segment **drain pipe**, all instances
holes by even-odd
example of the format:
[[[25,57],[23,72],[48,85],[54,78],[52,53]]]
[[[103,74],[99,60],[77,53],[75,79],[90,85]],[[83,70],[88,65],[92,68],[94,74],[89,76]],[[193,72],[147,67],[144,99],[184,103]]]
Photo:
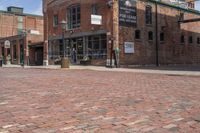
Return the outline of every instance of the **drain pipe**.
[[[156,18],[155,22],[156,28],[155,26],[156,30],[156,49],[155,47],[156,53],[156,65],[158,68],[159,64],[159,52],[158,39],[158,11],[157,2],[155,2],[155,20]]]

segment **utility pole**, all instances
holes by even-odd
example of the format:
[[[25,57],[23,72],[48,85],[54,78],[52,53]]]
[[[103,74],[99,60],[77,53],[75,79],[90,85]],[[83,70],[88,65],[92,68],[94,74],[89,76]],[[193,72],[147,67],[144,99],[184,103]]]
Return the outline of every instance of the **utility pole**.
[[[115,57],[116,67],[119,67],[119,0],[112,0],[113,4],[113,16],[112,14],[113,18],[113,36],[112,34],[113,38],[113,48]]]

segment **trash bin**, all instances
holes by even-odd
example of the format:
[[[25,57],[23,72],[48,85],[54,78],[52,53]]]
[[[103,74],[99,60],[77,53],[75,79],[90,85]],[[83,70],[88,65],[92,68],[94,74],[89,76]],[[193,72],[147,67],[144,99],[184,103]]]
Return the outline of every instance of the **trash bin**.
[[[1,58],[0,60],[0,66],[1,68],[3,64],[3,60]]]

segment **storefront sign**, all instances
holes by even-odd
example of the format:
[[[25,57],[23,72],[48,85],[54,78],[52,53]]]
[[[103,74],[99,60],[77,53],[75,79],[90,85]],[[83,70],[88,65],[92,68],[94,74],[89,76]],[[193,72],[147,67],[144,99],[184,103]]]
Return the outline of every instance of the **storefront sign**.
[[[125,52],[126,54],[130,54],[135,52],[134,47],[134,42],[124,42],[124,46]]]
[[[136,26],[137,22],[136,6],[136,0],[119,0],[119,24],[120,26],[131,27]]]
[[[4,43],[4,47],[6,48],[10,48],[10,41],[8,40],[7,39]]]
[[[40,35],[39,31],[35,30],[30,30],[30,34],[35,35]]]
[[[100,15],[91,15],[91,24],[98,25],[102,25],[102,16]]]

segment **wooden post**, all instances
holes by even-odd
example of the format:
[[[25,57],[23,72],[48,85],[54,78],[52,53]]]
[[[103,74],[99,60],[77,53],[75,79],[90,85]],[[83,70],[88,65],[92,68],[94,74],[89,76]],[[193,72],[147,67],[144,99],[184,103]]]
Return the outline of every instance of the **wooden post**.
[[[115,61],[116,61],[116,67],[120,66],[119,65],[119,52],[116,51],[117,50],[119,50],[119,0],[113,0],[113,50],[115,50],[115,56],[116,57],[117,57]]]

